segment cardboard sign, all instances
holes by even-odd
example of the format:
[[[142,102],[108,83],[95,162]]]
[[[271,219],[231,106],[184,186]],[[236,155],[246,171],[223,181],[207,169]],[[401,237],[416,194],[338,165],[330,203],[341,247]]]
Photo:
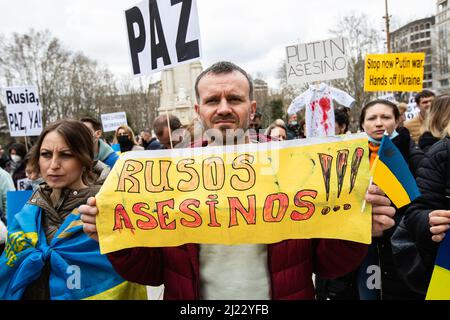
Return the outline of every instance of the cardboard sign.
[[[126,113],[124,112],[119,112],[115,113],[103,114],[102,113],[101,118],[103,128],[103,132],[108,132],[115,131],[119,126],[124,125],[128,125],[127,120]]]
[[[360,135],[219,147],[128,152],[119,158],[96,198],[99,211],[97,226],[102,254],[132,247],[159,247],[176,246],[188,243],[240,244],[251,243],[273,243],[288,239],[332,238],[367,243],[371,242],[371,207],[361,212],[364,196],[369,184],[369,169],[367,136]]]
[[[39,99],[37,86],[25,86],[23,87],[10,87],[4,88],[6,103],[7,122],[9,127],[11,137],[32,136],[39,136],[42,131],[42,110]]]
[[[129,43],[129,47],[131,59],[132,71],[135,76],[141,75],[145,75],[165,69],[174,67],[182,63],[191,62],[201,58],[200,35],[196,0],[146,0],[139,3],[135,6],[125,11],[125,17]]]
[[[425,53],[394,53],[392,54],[367,54],[365,64],[365,81],[364,85],[365,91],[392,91],[415,92],[422,91],[423,83]]]
[[[344,38],[333,39],[296,45],[286,47],[287,61],[286,67],[287,83],[291,85],[299,85],[307,83],[348,77],[348,67],[347,46]]]

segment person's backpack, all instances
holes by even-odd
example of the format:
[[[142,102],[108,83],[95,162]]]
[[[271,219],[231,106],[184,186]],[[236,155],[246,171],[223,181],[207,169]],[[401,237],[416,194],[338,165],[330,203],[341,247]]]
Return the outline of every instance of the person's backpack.
[[[406,281],[408,286],[414,291],[424,296],[425,297],[431,277],[435,260],[435,255],[431,253],[426,255],[420,254],[416,246],[415,240],[408,229],[405,223],[405,218],[403,216],[391,239],[394,260],[401,262],[396,264],[399,274],[401,274]],[[446,208],[450,208],[450,136],[446,138],[447,152],[447,175],[445,192],[446,202]]]

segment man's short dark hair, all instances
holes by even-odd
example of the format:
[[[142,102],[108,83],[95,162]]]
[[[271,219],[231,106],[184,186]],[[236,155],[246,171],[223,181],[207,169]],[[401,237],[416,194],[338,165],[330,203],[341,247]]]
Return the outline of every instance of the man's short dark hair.
[[[347,112],[341,109],[336,109],[335,112],[335,123],[336,121],[339,125],[344,127],[345,128],[344,132],[347,132],[349,127],[350,122],[349,120],[349,116]]]
[[[435,97],[435,95],[432,91],[428,90],[423,90],[422,92],[418,93],[415,97],[415,101],[418,106],[420,104],[420,100],[424,98]]]
[[[215,63],[205,70],[197,77],[195,85],[195,90],[197,102],[200,103],[200,96],[198,90],[198,83],[205,75],[210,74],[218,75],[219,74],[228,74],[236,71],[239,72],[245,76],[249,84],[249,98],[252,102],[253,98],[253,83],[251,78],[248,73],[234,63],[226,61],[220,61]]]
[[[91,124],[94,130],[94,131],[101,130],[102,130],[102,125],[100,121],[92,117],[88,116],[84,116],[80,118],[81,123],[82,122],[87,122]]]
[[[164,132],[164,128],[167,127],[167,115],[161,115],[156,118],[155,119],[153,123],[153,129],[154,131],[157,136],[161,136]],[[178,117],[177,117],[173,115],[169,115],[169,123],[171,132],[172,132],[180,128],[181,128],[182,125]]]

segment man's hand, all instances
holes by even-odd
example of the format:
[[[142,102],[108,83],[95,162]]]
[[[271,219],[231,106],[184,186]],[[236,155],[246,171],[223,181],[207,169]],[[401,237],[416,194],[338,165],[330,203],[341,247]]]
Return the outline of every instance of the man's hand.
[[[439,243],[443,240],[445,236],[445,232],[450,228],[450,210],[435,210],[429,213],[429,217],[430,231],[433,235],[432,240]]]
[[[396,211],[394,207],[390,206],[391,202],[388,197],[386,197],[384,192],[376,185],[372,185],[368,187],[368,191],[365,197],[366,201],[372,204],[372,237],[379,237],[383,235],[383,231],[393,227],[395,224],[393,217]]]
[[[78,208],[81,215],[80,217],[83,224],[83,231],[91,238],[98,242],[98,237],[96,225],[96,217],[98,213],[98,209],[96,206],[96,200],[94,197],[90,197],[87,201],[87,205],[82,205]]]

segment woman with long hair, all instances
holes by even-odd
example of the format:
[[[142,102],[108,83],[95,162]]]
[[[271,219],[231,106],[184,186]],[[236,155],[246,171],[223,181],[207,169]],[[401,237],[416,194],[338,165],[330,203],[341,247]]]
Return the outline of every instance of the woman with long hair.
[[[348,275],[340,279],[328,281],[325,285],[321,283],[321,291],[317,294],[333,299],[379,299],[383,300],[412,299],[420,299],[420,296],[411,290],[396,269],[393,262],[391,243],[391,238],[406,209],[406,207],[398,208],[394,217],[395,226],[381,233],[373,235],[372,244],[369,249],[369,254],[359,271]],[[368,136],[370,168],[377,156],[384,135],[386,134],[400,151],[413,174],[415,174],[418,166],[423,157],[423,152],[417,146],[406,131],[397,132],[400,116],[399,110],[395,104],[387,100],[374,100],[365,105],[361,110],[360,119],[360,126]],[[362,279],[361,275],[367,276],[367,266],[376,264],[381,272],[381,290],[367,292],[366,279]]]
[[[120,151],[122,152],[133,151],[144,150],[144,148],[136,143],[135,136],[132,130],[129,126],[125,125],[121,125],[116,129],[114,139],[114,143],[120,145]]]
[[[91,298],[106,299],[135,298],[139,297],[140,286],[128,283],[118,276],[105,256],[100,254],[98,242],[92,240],[83,233],[78,207],[86,202],[87,198],[95,195],[101,186],[92,184],[91,175],[94,154],[92,134],[82,122],[71,120],[60,120],[46,127],[39,138],[29,161],[33,167],[39,168],[39,172],[44,181],[35,191],[25,206],[8,221],[8,234],[5,251],[0,258],[0,299],[80,299]]]

